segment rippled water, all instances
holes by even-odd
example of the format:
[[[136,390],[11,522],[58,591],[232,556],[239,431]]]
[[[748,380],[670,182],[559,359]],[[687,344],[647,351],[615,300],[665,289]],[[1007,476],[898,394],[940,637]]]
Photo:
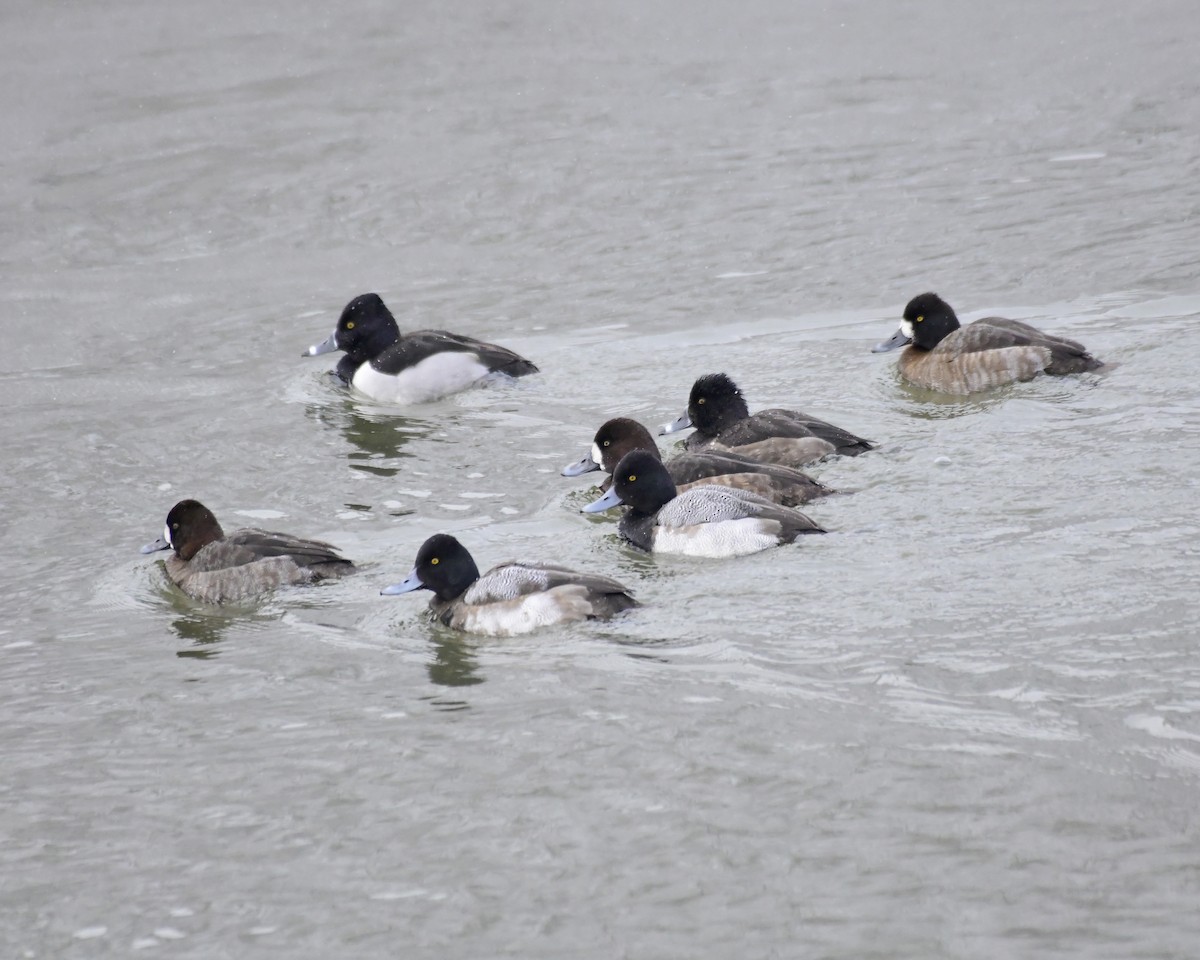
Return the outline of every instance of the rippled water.
[[[0,941],[4,956],[794,957],[1194,957],[1200,937],[1200,658],[1196,650],[1198,270],[1200,105],[1191,4],[868,2],[709,4],[305,4],[266,10],[234,3],[61,5],[16,1],[0,15],[3,322],[0,541],[9,564],[0,596]],[[591,484],[557,476],[612,414],[659,423],[680,413],[693,377],[722,368],[742,384],[753,406],[793,405],[880,441],[878,452],[813,470],[845,494],[809,506],[831,535],[731,563],[644,558],[619,544],[613,518],[579,515]],[[505,640],[468,640],[426,624],[420,597],[379,598],[432,531],[456,533],[483,564],[538,557],[620,576],[646,603],[623,619]],[[445,326],[514,346],[545,372],[401,413],[345,396],[301,350],[327,334],[345,300],[369,288],[382,292],[405,326]],[[1078,338],[1111,364],[1105,371],[950,402],[906,388],[869,345],[890,334],[906,299],[932,287],[968,317],[1003,312]],[[202,498],[230,527],[251,522],[332,540],[364,567],[360,576],[222,612],[185,601],[137,546],[155,537],[172,502]]]

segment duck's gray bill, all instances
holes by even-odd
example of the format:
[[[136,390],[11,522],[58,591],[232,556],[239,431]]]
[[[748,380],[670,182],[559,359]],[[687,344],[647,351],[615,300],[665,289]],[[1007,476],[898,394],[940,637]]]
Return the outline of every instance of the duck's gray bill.
[[[872,352],[877,353],[886,352],[909,344],[912,342],[911,338],[907,337],[898,329],[894,335],[889,339],[881,342],[877,344],[872,348]]]
[[[336,331],[327,338],[319,343],[309,347],[301,356],[316,356],[336,351],[338,348],[336,341]]]
[[[693,426],[687,412],[672,422],[662,424],[659,429],[659,435],[665,435],[687,429]]]
[[[623,503],[621,497],[617,494],[614,486],[609,489],[602,497],[582,508],[580,512],[591,513],[601,512],[619,505]]]
[[[414,569],[402,582],[385,587],[380,591],[381,595],[398,595],[403,594],[421,589],[424,585]]]
[[[592,460],[590,456],[585,456],[584,458],[563,468],[561,472],[561,476],[570,477],[580,476],[587,473],[599,470],[601,466]]]
[[[140,548],[140,554],[148,554],[164,550],[168,550],[172,547],[165,539],[160,537],[153,542],[145,545]]]

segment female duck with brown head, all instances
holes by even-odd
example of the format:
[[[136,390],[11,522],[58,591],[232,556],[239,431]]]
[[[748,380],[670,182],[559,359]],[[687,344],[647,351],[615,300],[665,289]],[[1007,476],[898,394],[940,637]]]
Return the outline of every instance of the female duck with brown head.
[[[355,565],[337,554],[336,549],[329,544],[253,528],[242,529],[226,535],[212,512],[196,500],[185,500],[176,504],[167,516],[163,537],[141,548],[142,553],[173,550],[164,562],[168,576],[185,593],[197,600],[218,604],[252,599],[281,585],[308,583],[353,572]]]

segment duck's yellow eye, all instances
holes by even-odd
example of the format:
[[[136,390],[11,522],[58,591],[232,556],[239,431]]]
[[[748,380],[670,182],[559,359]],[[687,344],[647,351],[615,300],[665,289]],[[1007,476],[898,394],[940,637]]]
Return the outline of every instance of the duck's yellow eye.
[[[633,482],[637,479],[636,475],[630,475],[629,474],[628,479],[629,482]]]
[[[924,318],[923,315],[921,316],[916,317],[915,322],[919,323],[923,321]]]
[[[697,404],[703,405],[705,402],[705,398],[699,398],[697,402],[699,403]]]
[[[348,321],[345,326],[348,331],[354,329],[355,325],[353,321]]]
[[[603,443],[603,447],[607,447],[610,445],[610,441],[606,439]]]
[[[178,530],[179,528],[179,524],[180,523],[176,522],[172,524],[172,529]]]
[[[439,563],[439,559],[435,557],[430,560],[430,564],[434,566],[438,565]]]

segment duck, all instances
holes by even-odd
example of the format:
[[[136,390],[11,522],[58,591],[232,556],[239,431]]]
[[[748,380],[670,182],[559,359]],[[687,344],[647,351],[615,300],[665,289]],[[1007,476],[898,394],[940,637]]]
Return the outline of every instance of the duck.
[[[684,453],[665,463],[669,476],[680,492],[705,484],[726,486],[751,492],[785,506],[794,506],[835,492],[811,477],[795,469],[759,461],[736,453],[714,450],[700,450]],[[595,471],[611,474],[623,456],[634,450],[642,450],[661,458],[658,448],[648,429],[632,418],[618,417],[606,421],[595,434],[590,455],[563,468],[562,476],[574,477]],[[601,483],[602,492],[610,488],[610,476]]]
[[[751,415],[741,389],[726,373],[713,373],[699,377],[692,386],[686,411],[677,419],[660,427],[660,436],[695,427],[696,432],[683,443],[686,450],[709,448],[737,453],[767,462],[793,467],[801,467],[834,454],[855,456],[874,448],[875,444],[832,424],[800,412],[779,408],[771,408]]]
[[[437,330],[421,330],[402,335],[392,314],[378,294],[368,293],[353,298],[344,308],[333,333],[323,341],[308,348],[301,356],[316,356],[339,350],[345,352],[334,372],[340,380],[371,399],[400,404],[426,403],[466,389],[495,373],[514,378],[539,372],[538,367],[512,350],[463,335]]]
[[[608,619],[639,604],[628,589],[615,579],[552,565],[511,562],[500,563],[481,575],[472,554],[454,537],[445,533],[430,536],[417,551],[414,568],[404,580],[380,590],[382,595],[398,595],[424,589],[433,593],[429,606],[431,619],[455,630],[489,636],[510,636],[528,633],[549,625],[595,619]]]
[[[252,600],[284,584],[305,584],[329,578],[340,577],[355,571],[354,564],[338,554],[337,549],[327,543],[254,528],[241,529],[227,535],[213,513],[196,499],[186,499],[175,504],[168,513],[162,537],[142,547],[143,555],[170,549],[173,554],[165,559],[168,578],[187,595],[198,601],[216,604]]]
[[[598,513],[623,504],[629,506],[617,529],[625,540],[648,552],[710,558],[740,557],[792,542],[800,535],[826,532],[805,514],[742,490],[717,486],[697,486],[680,494],[661,460],[647,451],[636,450],[624,455],[614,471],[612,485],[602,497],[582,508],[585,513]]]
[[[962,327],[952,307],[936,294],[928,291],[909,300],[896,334],[875,346],[872,352],[881,353],[905,346],[898,363],[899,372],[905,380],[925,389],[955,395],[965,395],[1016,382],[1030,380],[1040,374],[1065,375],[1096,370],[1104,365],[1076,341],[1045,333],[1022,321],[995,317],[981,318]]]

